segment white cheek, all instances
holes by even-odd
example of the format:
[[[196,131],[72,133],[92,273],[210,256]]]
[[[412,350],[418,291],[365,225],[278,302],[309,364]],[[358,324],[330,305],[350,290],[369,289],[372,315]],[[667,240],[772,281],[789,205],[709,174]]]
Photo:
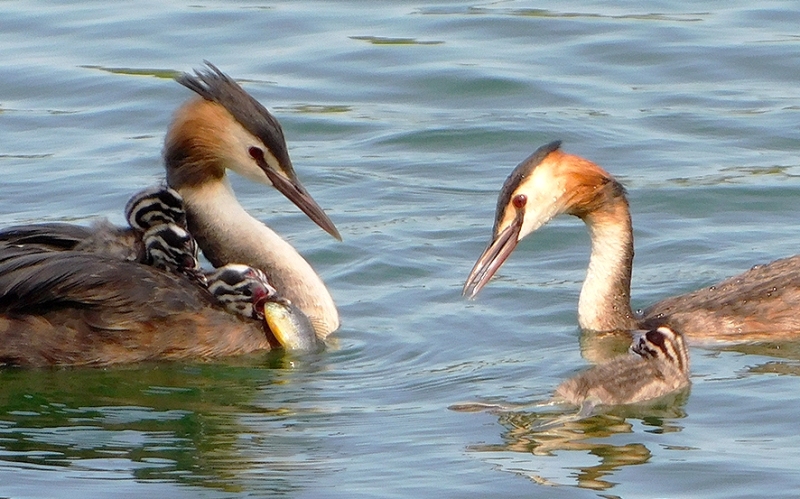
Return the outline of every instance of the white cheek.
[[[250,154],[250,148],[255,147],[263,151],[265,161],[272,167],[277,167],[278,163],[274,156],[267,150],[261,141],[242,127],[237,127],[231,131],[231,135],[229,143],[231,145],[225,155],[225,167],[246,178],[251,181],[271,186],[271,182]]]
[[[554,217],[563,212],[565,187],[562,181],[550,174],[545,170],[536,169],[531,176],[521,183],[514,194],[524,194],[527,198],[522,229],[519,236],[520,240],[549,222]]]

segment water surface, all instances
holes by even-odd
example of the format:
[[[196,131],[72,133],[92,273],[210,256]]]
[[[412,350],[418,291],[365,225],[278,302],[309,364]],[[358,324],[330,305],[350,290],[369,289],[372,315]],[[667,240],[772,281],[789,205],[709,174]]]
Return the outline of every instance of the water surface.
[[[132,497],[655,497],[794,497],[800,485],[800,447],[795,396],[800,390],[800,348],[797,343],[692,348],[693,388],[683,398],[645,409],[619,409],[545,433],[536,430],[537,410],[501,414],[454,412],[447,406],[466,401],[524,403],[547,398],[561,380],[589,365],[576,323],[577,298],[588,257],[588,237],[577,219],[559,219],[523,243],[476,302],[460,299],[462,282],[489,238],[497,191],[512,168],[541,144],[562,138],[565,150],[592,159],[620,178],[630,191],[637,247],[633,287],[634,307],[715,282],[754,265],[798,252],[800,13],[784,2],[731,2],[702,6],[649,1],[623,5],[600,2],[142,2],[127,4],[18,1],[0,4],[0,169],[0,225],[52,220],[85,223],[100,215],[122,224],[122,207],[131,193],[162,178],[160,146],[172,112],[190,93],[170,78],[210,60],[242,83],[281,120],[299,178],[336,223],[345,242],[334,241],[276,193],[234,178],[235,189],[246,208],[287,237],[320,271],[340,307],[343,326],[323,354],[306,357],[257,356],[207,364],[152,364],[114,368],[0,372],[0,495],[12,497]]]

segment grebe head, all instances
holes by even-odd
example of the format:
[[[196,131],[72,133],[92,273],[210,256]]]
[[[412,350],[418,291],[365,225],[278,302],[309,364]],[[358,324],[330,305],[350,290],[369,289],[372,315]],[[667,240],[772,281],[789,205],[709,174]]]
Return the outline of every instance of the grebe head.
[[[161,224],[174,224],[182,228],[186,228],[186,214],[183,204],[183,199],[177,191],[165,186],[154,186],[133,195],[126,205],[125,212],[127,221],[132,228],[142,232]]]
[[[506,180],[499,194],[495,216],[492,239],[472,269],[465,283],[462,294],[471,299],[485,286],[523,238],[540,228],[559,214],[565,213],[585,218],[603,204],[606,195],[624,195],[624,188],[606,172],[598,166],[582,158],[562,152],[560,148],[561,142],[555,141],[541,147],[516,167]]]
[[[172,223],[158,225],[145,231],[142,240],[145,251],[145,263],[160,269],[174,272],[183,273],[194,278],[201,276],[198,255],[198,249],[195,239],[184,229]],[[204,278],[199,279],[204,282]]]
[[[264,305],[267,301],[278,299],[278,293],[269,283],[266,275],[261,270],[239,264],[229,264],[217,269],[207,276],[208,282],[208,290],[228,312],[248,318],[259,319],[264,319],[263,311]]]
[[[679,332],[667,326],[660,326],[656,328],[648,331],[638,331],[634,334],[634,338],[630,348],[631,352],[646,359],[653,359],[675,365],[682,372],[688,372],[689,366],[688,351],[682,334]]]
[[[295,204],[318,225],[337,239],[342,239],[333,223],[298,180],[290,160],[282,128],[276,118],[238,84],[206,60],[207,69],[196,71],[194,75],[184,74],[177,78],[178,82],[197,93],[199,97],[189,101],[177,111],[166,137],[164,153],[168,184],[178,189],[182,186],[196,186],[211,179],[223,180],[227,168],[255,182],[273,186]]]

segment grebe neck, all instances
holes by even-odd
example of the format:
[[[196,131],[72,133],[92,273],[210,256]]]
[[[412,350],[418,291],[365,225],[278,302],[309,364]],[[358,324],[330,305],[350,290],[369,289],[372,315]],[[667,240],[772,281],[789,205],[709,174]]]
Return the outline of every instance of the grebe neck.
[[[591,254],[586,276],[579,299],[578,316],[579,324],[582,329],[596,331],[628,330],[637,327],[630,304],[630,290],[633,258],[634,254],[632,224],[627,201],[621,196],[608,205],[583,217],[591,236]]]
[[[177,189],[184,198],[189,229],[196,239],[204,254],[214,266],[236,263],[244,264],[264,271],[275,288],[306,314],[313,324],[318,336],[323,338],[338,328],[339,318],[333,299],[321,279],[306,260],[287,242],[267,226],[247,213],[236,198],[227,176],[197,184],[184,186]]]

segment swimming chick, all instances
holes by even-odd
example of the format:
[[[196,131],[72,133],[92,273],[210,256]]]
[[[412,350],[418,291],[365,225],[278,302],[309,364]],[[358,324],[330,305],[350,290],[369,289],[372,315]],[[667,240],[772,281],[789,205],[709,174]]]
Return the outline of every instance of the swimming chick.
[[[682,334],[666,326],[662,326],[648,331],[636,331],[629,353],[593,367],[563,382],[555,391],[554,400],[580,406],[588,402],[593,406],[631,404],[649,401],[680,390],[689,385],[689,360],[688,351]]]

